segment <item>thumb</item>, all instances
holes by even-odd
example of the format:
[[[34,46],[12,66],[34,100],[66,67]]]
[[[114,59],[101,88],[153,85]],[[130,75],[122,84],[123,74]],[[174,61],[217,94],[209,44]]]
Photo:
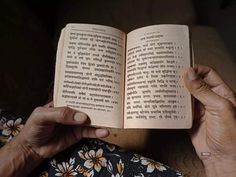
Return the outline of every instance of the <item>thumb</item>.
[[[217,104],[218,103],[222,103],[224,100],[224,98],[223,98],[212,91],[209,85],[197,74],[193,68],[189,68],[185,74],[184,79],[185,84],[190,93],[204,105],[207,106],[215,107]]]
[[[57,123],[67,125],[80,125],[84,124],[89,121],[88,118],[88,116],[84,113],[77,111],[68,107],[46,108],[48,107],[37,107],[30,116],[34,119],[32,119],[40,124],[55,123]]]

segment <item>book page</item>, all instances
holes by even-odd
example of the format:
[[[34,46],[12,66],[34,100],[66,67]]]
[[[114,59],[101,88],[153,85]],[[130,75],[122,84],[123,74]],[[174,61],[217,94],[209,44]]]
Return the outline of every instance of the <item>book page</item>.
[[[140,28],[131,32],[127,35],[126,64],[125,97],[125,113],[124,124],[126,128],[190,128],[192,124],[192,117],[191,96],[184,86],[183,79],[183,73],[186,68],[190,66],[190,60],[189,32],[187,26],[179,25],[155,25],[151,26]]]
[[[56,68],[55,85],[54,87],[56,92],[54,95],[55,106],[68,106],[70,107],[86,113],[90,117],[91,125],[109,127],[123,127],[123,104],[124,82],[123,77],[124,73],[125,41],[125,34],[117,29],[100,25],[78,24],[70,24],[66,26],[64,35],[63,47],[60,58],[60,52],[58,52]],[[63,45],[59,43],[58,48]]]
[[[53,96],[53,100],[54,104],[58,102],[57,100],[58,86],[59,86],[58,82],[60,79],[59,80],[60,71],[61,61],[62,55],[64,44],[65,33],[65,29],[62,29],[61,32],[60,37],[58,43],[57,49],[56,58],[57,59],[55,69],[56,67],[55,72],[54,87]]]

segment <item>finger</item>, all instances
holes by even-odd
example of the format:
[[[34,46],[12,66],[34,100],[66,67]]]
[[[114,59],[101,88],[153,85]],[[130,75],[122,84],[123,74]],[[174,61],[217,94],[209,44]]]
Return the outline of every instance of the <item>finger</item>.
[[[108,136],[109,135],[109,131],[106,129],[99,128],[89,127],[74,127],[74,133],[76,137],[78,140],[82,138],[103,138]]]
[[[197,100],[195,100],[195,104],[194,107],[195,105],[194,113],[194,117],[196,120],[197,121],[201,120],[203,116],[205,113],[205,108],[202,103]]]
[[[223,84],[225,84],[221,77],[211,68],[207,66],[196,64],[194,67],[195,72],[210,86],[213,87]]]
[[[86,123],[86,122],[88,119],[87,115],[85,113],[77,111],[68,107],[46,108],[48,107],[37,107],[33,112],[31,116],[38,122],[42,124],[46,124],[50,122],[53,122],[68,125],[80,125]]]
[[[194,69],[199,76],[212,88],[213,92],[214,92],[221,96],[230,101],[236,106],[236,101],[235,94],[231,88],[224,82],[222,78],[218,75],[216,71],[215,71],[211,68],[207,66],[200,65],[196,65],[195,64]]]
[[[195,106],[194,112],[194,116],[193,125],[191,129],[189,130],[190,134],[192,134],[198,130],[201,125],[205,120],[204,113],[205,115],[205,109],[203,105],[196,99],[195,98],[195,102],[194,106]]]
[[[51,102],[50,102],[43,106],[43,107],[47,107],[47,108],[55,106],[54,105],[52,100]]]
[[[227,101],[222,97],[213,92],[208,84],[202,79],[200,77],[195,71],[193,68],[189,68],[186,73],[184,77],[184,81],[187,88],[191,94],[203,104],[206,106],[215,107],[221,106],[223,102]]]

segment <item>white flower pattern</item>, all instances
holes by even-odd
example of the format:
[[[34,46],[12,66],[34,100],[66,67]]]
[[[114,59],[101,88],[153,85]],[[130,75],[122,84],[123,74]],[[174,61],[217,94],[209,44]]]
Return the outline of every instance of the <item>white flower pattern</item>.
[[[161,163],[153,161],[153,160],[143,157],[141,157],[140,160],[141,160],[141,164],[147,166],[147,173],[151,173],[156,169],[160,171],[162,171],[166,170],[166,166],[165,168]]]
[[[97,171],[98,172],[100,171],[102,167],[106,167],[107,166],[107,162],[106,158],[103,157],[103,149],[99,148],[101,149],[98,149],[95,153],[95,150],[91,150],[87,152],[85,152],[85,154],[81,151],[78,152],[80,157],[85,160],[84,165],[87,169],[93,169]]]
[[[8,137],[8,140],[12,139],[13,137],[17,136],[23,127],[23,124],[21,124],[22,120],[23,119],[19,118],[14,121],[15,120],[9,120],[4,123],[2,127],[3,127],[2,134]]]
[[[64,177],[96,177],[98,176],[115,177],[136,176],[134,177],[155,176],[170,176],[167,174],[171,174],[171,176],[179,177],[183,177],[182,174],[177,171],[175,171],[164,165],[139,155],[129,152],[123,151],[118,147],[114,145],[107,143],[97,139],[92,141],[91,139],[80,144],[78,144],[77,155],[67,156],[67,154],[63,155],[67,160],[69,157],[69,160],[61,161],[57,163],[56,157],[50,161],[50,166],[46,165],[45,168],[38,172],[36,176],[41,177],[49,177],[53,176]],[[9,140],[20,132],[23,127],[22,121],[21,117],[10,121],[7,117],[0,116],[0,145],[4,145],[7,141],[5,139],[9,138]]]
[[[55,169],[56,173],[55,176],[69,177],[73,177],[77,175],[78,173],[76,172],[76,168],[74,168],[75,158],[70,158],[70,161],[68,162],[56,163],[56,162],[54,159],[51,163],[51,164]]]

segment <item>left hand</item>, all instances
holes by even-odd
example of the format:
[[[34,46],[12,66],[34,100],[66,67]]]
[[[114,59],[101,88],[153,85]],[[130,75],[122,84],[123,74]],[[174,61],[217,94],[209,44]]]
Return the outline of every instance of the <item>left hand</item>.
[[[108,136],[109,132],[105,129],[98,129],[90,127],[83,126],[88,120],[87,115],[81,112],[72,109],[67,107],[60,107],[56,108],[52,107],[52,103],[50,103],[43,107],[39,107],[35,109],[27,121],[25,126],[20,134],[16,137],[19,143],[25,147],[23,148],[29,148],[39,156],[42,158],[49,158],[53,156],[63,150],[74,144],[84,137],[93,138],[102,138]]]

